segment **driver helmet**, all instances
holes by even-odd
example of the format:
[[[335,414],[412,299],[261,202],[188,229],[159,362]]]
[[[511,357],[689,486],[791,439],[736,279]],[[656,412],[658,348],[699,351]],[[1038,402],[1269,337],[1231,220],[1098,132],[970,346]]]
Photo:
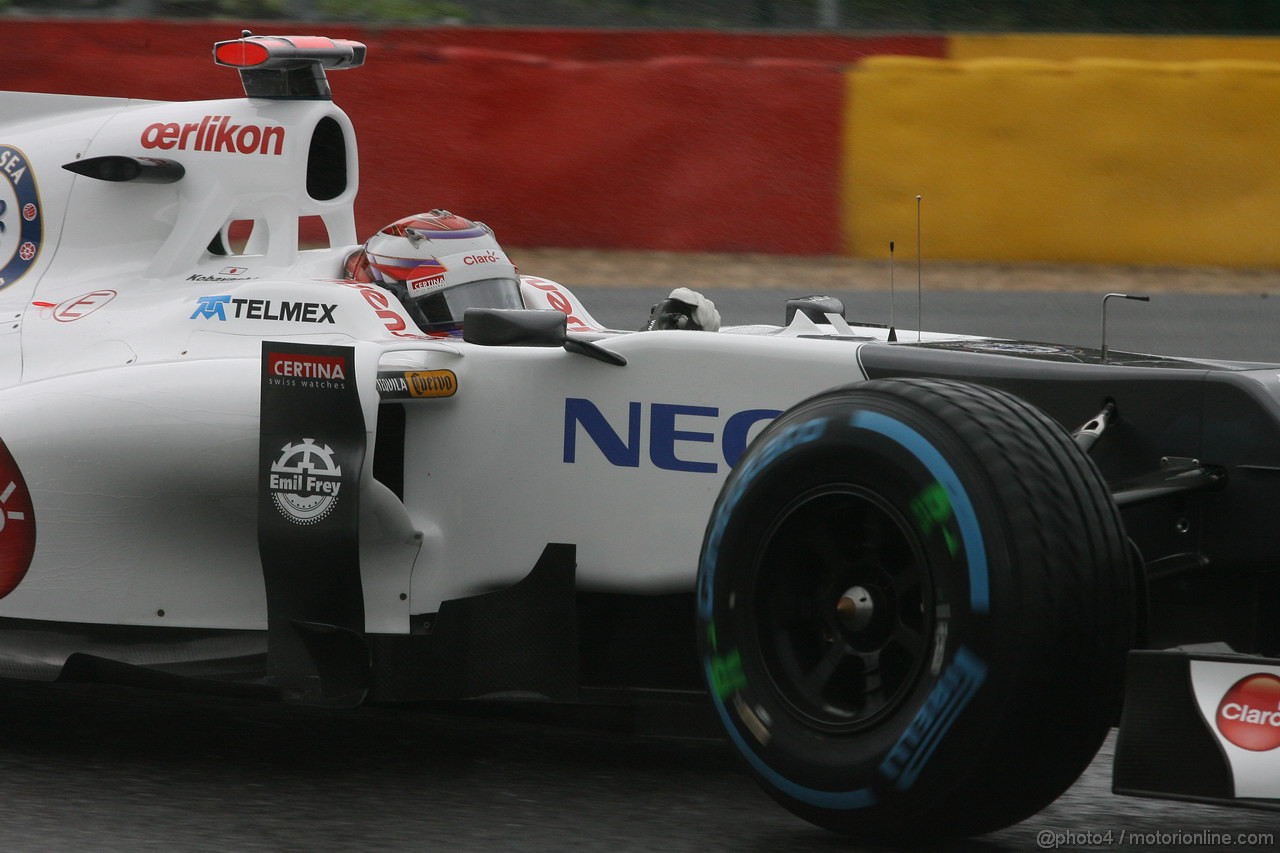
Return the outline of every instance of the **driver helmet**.
[[[438,209],[403,218],[381,229],[346,260],[346,276],[357,281],[376,283],[392,291],[424,332],[453,332],[461,329],[464,312],[469,308],[523,308],[518,272],[487,225]]]

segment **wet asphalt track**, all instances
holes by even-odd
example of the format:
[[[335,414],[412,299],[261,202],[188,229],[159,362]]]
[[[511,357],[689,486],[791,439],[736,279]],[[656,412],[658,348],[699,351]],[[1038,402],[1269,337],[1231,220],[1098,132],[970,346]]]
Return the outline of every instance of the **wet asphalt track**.
[[[665,721],[636,726],[629,717],[610,714],[564,720],[530,716],[455,715],[433,710],[374,709],[338,714],[247,702],[103,689],[0,684],[0,851],[237,850],[406,850],[815,851],[856,849],[840,838],[809,827],[777,807],[747,778],[728,749],[714,738],[678,737]],[[1149,844],[1151,833],[1280,833],[1280,814],[1115,797],[1110,791],[1109,744],[1074,789],[1035,819],[956,849],[1025,851],[1036,849],[1040,833],[1096,833],[1097,844],[1066,843],[1060,849],[1277,850],[1278,844]],[[1255,296],[1166,296],[1148,305],[1119,305],[1110,322],[1113,347],[1242,359],[1280,358],[1280,302]],[[1092,345],[1098,332],[1097,298],[1071,295],[926,294],[926,327]],[[659,292],[579,289],[598,319],[622,327],[640,326]],[[730,323],[780,322],[783,294],[728,290],[712,294]],[[886,320],[887,296],[860,293],[848,299],[851,317]],[[915,309],[899,301],[899,325]]]
[[[281,706],[100,688],[11,686],[0,688],[0,848],[9,851],[563,851],[807,851],[866,850],[791,817],[759,791],[719,740],[636,734],[611,716],[567,723],[407,710],[367,709],[349,714],[292,709]],[[1112,833],[1113,841],[1090,849],[1158,849],[1144,843],[1120,843],[1120,834],[1169,832],[1260,833],[1280,830],[1278,814],[1114,797],[1109,793],[1109,744],[1081,781],[1047,811],[1021,825],[953,849],[980,851],[1034,851],[1039,832]],[[1178,850],[1276,849],[1266,845],[1189,845]]]

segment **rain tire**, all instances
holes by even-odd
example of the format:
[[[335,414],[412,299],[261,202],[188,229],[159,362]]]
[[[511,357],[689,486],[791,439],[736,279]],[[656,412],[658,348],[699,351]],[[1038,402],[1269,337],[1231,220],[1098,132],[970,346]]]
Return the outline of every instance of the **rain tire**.
[[[1131,558],[1119,513],[1098,470],[1057,423],[1021,399],[993,389],[944,379],[877,380],[817,395],[779,417],[753,442],[721,489],[704,538],[698,578],[698,642],[706,682],[727,735],[763,787],[788,809],[816,824],[865,839],[902,841],[956,838],[997,830],[1030,816],[1057,798],[1087,767],[1117,716],[1126,654],[1133,641],[1135,607]]]

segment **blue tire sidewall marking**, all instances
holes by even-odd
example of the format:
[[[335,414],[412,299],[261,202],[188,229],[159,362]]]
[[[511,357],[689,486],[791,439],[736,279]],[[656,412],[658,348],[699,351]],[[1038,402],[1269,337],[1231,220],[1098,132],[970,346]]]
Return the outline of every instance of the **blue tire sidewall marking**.
[[[722,699],[712,691],[714,704],[726,731],[739,752],[757,773],[779,791],[797,800],[819,808],[848,810],[873,806],[877,800],[875,793],[868,787],[845,792],[822,791],[804,786],[787,779],[767,764],[743,738]],[[704,663],[705,675],[708,684],[712,683],[709,663]]]
[[[877,412],[859,411],[850,417],[849,426],[879,434],[896,443],[918,459],[946,491],[962,536],[969,576],[970,608],[976,614],[989,614],[989,571],[983,541],[973,505],[953,468],[936,448],[916,430],[893,418]],[[784,445],[755,458],[755,464],[742,471],[715,515],[703,556],[704,573],[698,588],[698,613],[702,622],[711,623],[713,618],[713,583],[720,544],[730,513],[744,494],[747,484],[766,463],[787,450],[824,434],[829,419],[822,418],[818,429],[797,425],[781,432],[769,443]],[[723,698],[712,689],[713,703],[730,739],[749,765],[776,790],[796,800],[818,808],[846,810],[864,808],[877,804],[877,795],[868,787],[842,792],[824,791],[807,787],[785,777],[766,763],[740,732]],[[954,715],[935,730],[930,745],[915,761],[914,772],[901,788],[909,787],[954,720]],[[714,683],[710,660],[704,657],[704,676],[708,684]],[[969,693],[956,709],[956,714],[973,696]]]
[[[748,485],[760,471],[782,454],[800,445],[808,443],[824,434],[831,418],[823,417],[783,428],[762,445],[760,451],[734,472],[734,479],[715,509],[700,561],[708,570],[700,573],[696,591],[698,616],[705,621],[712,620],[713,598],[712,584],[718,559],[720,545],[732,511],[744,494]]]
[[[903,791],[910,789],[961,713],[974,697],[986,679],[988,670],[987,664],[965,646],[961,645],[911,722],[880,765],[880,772],[893,781],[897,789]]]
[[[706,569],[701,575],[698,592],[698,613],[702,623],[711,623],[713,616],[713,584],[720,543],[731,512],[743,495],[747,485],[764,466],[786,451],[820,437],[831,421],[828,417],[785,428],[771,438],[744,468],[738,471],[738,477],[715,513],[701,563]],[[852,809],[863,808],[876,804],[876,795],[869,787],[843,792],[822,791],[804,786],[787,779],[767,764],[744,739],[731,716],[723,698],[712,688],[711,697],[726,732],[742,756],[758,774],[777,790],[801,802],[824,809]],[[704,656],[704,676],[708,685],[714,684],[710,660]]]
[[[893,418],[876,412],[859,411],[850,418],[851,426],[880,434],[900,445],[919,460],[946,491],[961,533],[968,567],[970,594],[970,609],[976,614],[988,614],[990,610],[989,571],[983,542],[975,511],[969,498],[953,468],[930,442],[912,428]]]

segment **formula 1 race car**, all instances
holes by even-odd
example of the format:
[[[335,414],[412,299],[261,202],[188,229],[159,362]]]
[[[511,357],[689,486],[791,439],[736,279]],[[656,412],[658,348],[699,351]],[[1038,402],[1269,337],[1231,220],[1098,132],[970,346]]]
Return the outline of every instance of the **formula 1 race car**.
[[[1280,539],[1271,533],[1280,499],[1280,368],[910,331],[846,319],[838,300],[812,296],[787,303],[785,326],[621,332],[603,328],[563,286],[526,276],[518,308],[471,307],[460,337],[426,333],[385,287],[348,278],[343,263],[357,246],[353,209],[359,167],[352,122],[332,103],[324,72],[362,64],[364,46],[335,38],[247,36],[216,45],[215,61],[239,70],[247,98],[183,103],[20,93],[0,93],[0,678],[81,680],[218,690],[327,706],[494,697],[586,702],[700,690],[755,777],[784,806],[819,825],[866,838],[954,837],[990,831],[1033,815],[1073,783],[1118,721],[1117,791],[1257,806],[1280,799]],[[669,378],[696,374],[696,391]]]

